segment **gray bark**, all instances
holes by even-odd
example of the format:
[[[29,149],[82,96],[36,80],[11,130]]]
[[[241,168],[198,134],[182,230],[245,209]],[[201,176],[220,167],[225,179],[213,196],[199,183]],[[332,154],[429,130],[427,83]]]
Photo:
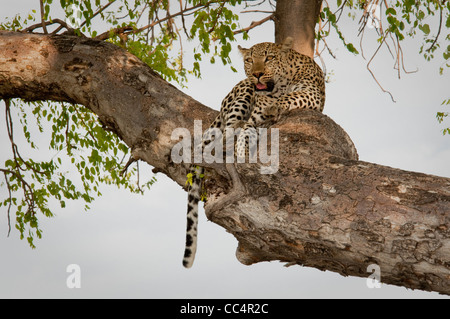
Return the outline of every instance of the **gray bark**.
[[[278,173],[269,175],[260,174],[260,164],[248,164],[236,165],[237,171],[220,164],[208,165],[207,180],[208,202],[205,206],[207,217],[234,235],[238,241],[237,258],[243,263],[248,265],[262,261],[275,260],[337,272],[345,276],[368,277],[367,267],[372,264],[380,266],[382,283],[450,294],[450,179],[411,172],[359,161],[353,144],[347,134],[327,116],[313,111],[296,111],[283,117],[274,127],[279,129],[280,136]],[[28,34],[0,31],[0,98],[23,98],[27,100],[52,100],[83,104],[97,114],[106,129],[112,130],[127,143],[136,159],[145,161],[184,187],[188,166],[174,164],[170,158],[171,150],[176,141],[171,140],[171,133],[175,128],[184,127],[193,131],[194,120],[212,121],[217,112],[192,99],[163,80],[143,63],[126,51],[111,44],[84,38]]]

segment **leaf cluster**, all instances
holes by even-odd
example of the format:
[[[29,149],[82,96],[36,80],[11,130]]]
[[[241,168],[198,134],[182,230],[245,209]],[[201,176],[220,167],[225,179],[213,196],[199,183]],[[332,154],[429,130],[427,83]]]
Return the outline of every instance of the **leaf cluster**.
[[[129,154],[129,149],[116,135],[104,129],[92,112],[83,106],[41,102],[25,102],[18,100],[7,100],[8,134],[12,148],[12,158],[6,160],[0,171],[3,172],[4,180],[0,185],[9,192],[1,192],[0,206],[7,207],[9,217],[11,208],[15,208],[15,227],[20,233],[21,238],[26,237],[31,247],[35,247],[33,237],[41,237],[42,231],[38,226],[38,213],[48,217],[54,216],[49,205],[59,203],[60,208],[66,208],[66,200],[81,200],[85,202],[85,209],[89,210],[89,205],[97,196],[101,196],[101,184],[114,185],[125,188],[134,193],[142,193],[144,189],[149,188],[156,180],[153,176],[141,185],[136,180],[137,168],[130,169],[126,174],[120,174],[124,160]],[[22,137],[13,130],[15,118],[21,123],[23,138],[29,145],[27,152],[33,155],[29,157],[23,156],[15,142]],[[40,144],[47,144],[52,158],[38,161],[32,158],[38,157]],[[79,174],[72,174],[75,170]],[[25,149],[23,142],[21,148]],[[50,128],[49,132],[44,130]]]
[[[439,68],[439,73],[443,74],[450,65],[450,1],[426,0],[394,0],[390,1],[368,0],[338,0],[335,7],[331,2],[325,2],[320,16],[319,27],[317,34],[318,43],[322,42],[324,47],[321,51],[317,48],[319,54],[326,49],[335,58],[325,39],[334,31],[349,52],[356,54],[363,53],[363,39],[367,29],[373,29],[378,38],[378,47],[368,61],[367,68],[383,92],[389,93],[394,102],[392,94],[380,85],[370,65],[380,51],[385,46],[395,61],[394,66],[398,73],[399,79],[402,72],[409,73],[404,66],[404,52],[401,44],[406,39],[421,37],[421,44],[419,52],[427,61],[440,57],[443,62]],[[352,43],[348,41],[339,28],[339,21],[344,14],[354,20],[359,17],[359,32],[360,50],[358,51]],[[442,121],[445,116],[446,112],[441,112],[437,117]],[[443,104],[447,105],[445,100]]]
[[[35,247],[33,239],[43,236],[38,221],[39,214],[49,217],[54,216],[50,208],[55,202],[64,209],[67,200],[83,200],[87,210],[94,198],[101,195],[100,184],[110,184],[125,188],[132,192],[140,193],[157,181],[154,177],[140,183],[138,166],[124,169],[124,160],[130,156],[128,147],[114,134],[105,130],[91,111],[82,106],[52,102],[46,103],[40,101],[26,102],[19,100],[7,100],[7,131],[12,148],[11,158],[6,160],[0,170],[4,177],[0,187],[8,191],[1,193],[0,206],[7,209],[8,223],[11,230],[11,215],[15,216],[15,227],[20,233],[21,239],[26,237],[30,247]],[[138,57],[167,80],[182,85],[186,83],[188,73],[201,77],[200,62],[205,55],[209,55],[212,63],[217,56],[225,64],[230,64],[229,54],[231,50],[230,41],[234,41],[234,31],[238,30],[237,15],[231,10],[242,0],[224,1],[187,0],[179,2],[179,7],[174,7],[174,1],[165,0],[151,1],[147,0],[123,1],[41,0],[42,12],[31,11],[26,17],[19,15],[0,24],[1,29],[28,32],[41,32],[55,34],[67,32],[112,42],[125,48]],[[199,43],[194,52],[192,65],[187,67],[184,62],[183,41],[199,38]],[[43,137],[47,137],[48,149],[52,155],[50,159],[37,160]],[[24,140],[28,146],[16,142],[19,137],[13,126],[17,123],[21,125]]]

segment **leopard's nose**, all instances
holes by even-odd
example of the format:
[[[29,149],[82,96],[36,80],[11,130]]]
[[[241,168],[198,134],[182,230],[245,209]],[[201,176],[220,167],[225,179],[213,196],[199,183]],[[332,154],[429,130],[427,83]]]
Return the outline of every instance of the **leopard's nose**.
[[[256,71],[258,72],[253,72],[253,76],[257,78],[258,79],[264,75],[264,72]]]

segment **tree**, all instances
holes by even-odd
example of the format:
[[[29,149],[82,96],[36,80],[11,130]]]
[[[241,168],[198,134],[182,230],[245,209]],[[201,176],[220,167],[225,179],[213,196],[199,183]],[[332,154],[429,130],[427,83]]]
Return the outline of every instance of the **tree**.
[[[190,71],[184,67],[181,54],[171,61],[168,49],[183,31],[187,37],[198,37],[201,49],[193,54],[197,60],[211,52],[211,39],[218,39],[211,59],[219,58],[228,65],[229,41],[272,18],[276,19],[277,40],[289,35],[299,38],[297,49],[311,55],[315,19],[311,19],[311,11],[327,20],[320,28],[318,38],[323,40],[325,24],[333,26],[350,51],[356,51],[353,45],[347,42],[337,27],[338,17],[350,3],[339,3],[337,12],[333,12],[316,1],[277,1],[276,12],[246,28],[241,28],[234,22],[237,18],[228,7],[242,1],[188,1],[178,13],[171,13],[171,1],[144,2],[142,9],[123,7],[131,20],[139,21],[144,11],[153,19],[144,27],[129,22],[118,25],[116,15],[105,11],[113,2],[103,5],[98,2],[95,10],[84,2],[78,4],[85,19],[75,31],[65,21],[49,18],[50,5],[42,1],[41,21],[24,29],[31,32],[41,27],[45,34],[1,31],[0,78],[0,95],[6,102],[7,126],[13,156],[2,169],[8,194],[2,204],[9,210],[17,206],[16,225],[23,235],[34,230],[39,238],[37,212],[52,215],[47,206],[49,198],[54,196],[64,207],[66,199],[82,199],[89,203],[101,182],[123,185],[133,191],[141,191],[130,180],[132,174],[124,174],[134,161],[143,160],[181,185],[186,183],[187,167],[173,163],[169,158],[175,141],[170,138],[176,128],[187,128],[193,133],[194,120],[212,121],[216,112],[183,94],[154,71],[158,71],[167,79],[184,85],[186,72],[201,73],[197,62]],[[249,264],[266,260],[277,260],[331,270],[345,275],[367,276],[367,267],[377,264],[383,273],[382,282],[449,294],[448,242],[449,202],[449,179],[402,171],[358,161],[356,151],[348,135],[327,116],[306,111],[291,114],[276,124],[280,134],[279,170],[277,174],[261,175],[257,164],[238,165],[236,171],[225,165],[202,163],[208,169],[206,213],[209,219],[230,231],[239,241],[237,256],[242,263]],[[32,144],[32,134],[27,130],[27,106],[40,122],[47,120],[53,123],[51,148],[66,152],[82,176],[81,190],[58,170],[63,164],[60,158],[45,162],[23,159],[14,140],[11,112],[15,108],[21,115],[25,135]],[[394,33],[399,46],[402,33],[401,21],[390,18],[389,33],[383,34],[381,44]],[[91,21],[100,15],[113,24],[112,30],[97,35]],[[305,25],[298,30],[288,26],[291,21],[284,12],[294,13]],[[5,26],[12,31],[23,26],[17,18]],[[18,97],[35,103],[26,105],[10,99]],[[187,29],[189,14],[195,15],[191,28]],[[41,100],[59,101],[46,107]],[[174,26],[176,16],[181,18],[179,29]],[[397,14],[388,8],[386,12],[391,18]],[[65,28],[69,34],[56,34]],[[33,246],[33,235],[27,238]],[[304,5],[311,10],[298,10]],[[54,31],[47,30],[53,25],[57,26]],[[417,13],[417,21],[421,21],[421,14]],[[80,30],[90,36],[80,36]],[[397,49],[397,59],[403,53]],[[142,107],[130,110],[130,105]],[[442,13],[447,7],[439,5]]]

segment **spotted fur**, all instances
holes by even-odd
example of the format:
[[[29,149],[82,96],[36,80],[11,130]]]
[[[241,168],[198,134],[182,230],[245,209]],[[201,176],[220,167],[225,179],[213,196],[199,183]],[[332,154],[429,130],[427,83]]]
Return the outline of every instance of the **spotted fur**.
[[[192,166],[190,172],[191,180],[189,180],[188,203],[187,219],[186,238],[185,252],[184,254],[183,265],[187,268],[192,267],[196,252],[197,246],[197,236],[198,214],[198,204],[200,200],[201,194],[201,177],[204,172],[203,168],[196,166]]]
[[[256,44],[249,49],[239,48],[244,60],[244,67],[247,78],[238,83],[223,100],[221,106],[221,111],[209,128],[219,128],[225,137],[228,128],[243,128],[242,132],[239,136],[236,145],[236,154],[243,157],[248,150],[249,139],[257,138],[256,127],[275,121],[282,112],[300,108],[313,109],[322,112],[324,107],[325,99],[325,85],[323,72],[313,59],[297,52],[292,49],[292,39],[288,38],[283,44],[265,43]],[[188,206],[186,244],[183,265],[188,268],[193,265],[197,244],[198,204],[200,200],[202,178],[205,169],[194,166],[190,169],[193,177],[188,189]],[[208,144],[208,138],[204,138],[202,147]]]
[[[249,49],[239,48],[244,59],[244,67],[247,78],[255,88],[254,103],[250,117],[243,126],[244,131],[239,137],[236,147],[237,156],[245,156],[245,152],[248,151],[248,138],[256,138],[256,128],[276,119],[283,112],[300,108],[316,110],[322,112],[324,107],[325,99],[325,84],[323,72],[313,59],[292,49],[292,39],[288,38],[282,45],[270,43],[260,43]]]

